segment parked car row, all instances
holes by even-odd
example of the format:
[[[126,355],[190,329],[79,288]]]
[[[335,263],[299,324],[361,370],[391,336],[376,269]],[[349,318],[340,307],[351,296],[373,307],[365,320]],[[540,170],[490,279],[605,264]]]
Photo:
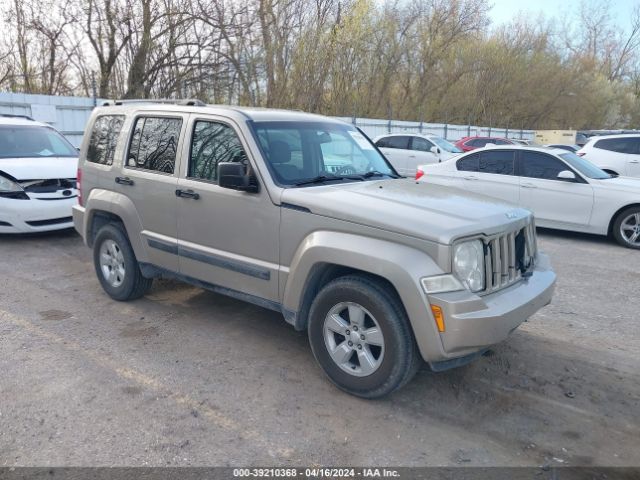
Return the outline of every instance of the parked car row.
[[[0,211],[13,231],[68,226],[70,209],[74,225],[92,251],[96,275],[105,293],[120,302],[142,297],[157,277],[170,277],[277,311],[296,329],[306,331],[316,360],[333,384],[352,394],[369,398],[381,397],[408,383],[423,361],[437,372],[468,363],[505,338],[525,320],[551,301],[556,279],[547,257],[537,250],[535,212],[538,225],[613,235],[622,245],[640,249],[640,212],[637,180],[610,175],[571,151],[518,145],[507,138],[467,137],[456,146],[434,135],[398,134],[378,137],[374,143],[352,125],[320,116],[288,111],[213,106],[193,101],[168,104],[113,102],[93,110],[77,162],[75,149],[50,127],[28,119],[11,119],[10,133],[0,138],[0,199],[13,202]],[[18,201],[30,206],[16,214]],[[418,176],[418,183],[398,176]]]

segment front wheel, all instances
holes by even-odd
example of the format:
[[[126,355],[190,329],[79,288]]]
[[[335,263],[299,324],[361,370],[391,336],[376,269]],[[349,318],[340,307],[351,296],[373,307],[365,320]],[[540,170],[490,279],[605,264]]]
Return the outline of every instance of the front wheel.
[[[94,243],[93,249],[94,264],[97,276],[105,292],[115,300],[124,301],[142,297],[151,287],[152,280],[143,276],[133,250],[125,233],[118,225],[108,224],[101,228],[97,234]]]
[[[322,289],[313,301],[309,314],[308,334],[314,356],[331,381],[341,389],[351,394],[366,398],[378,398],[388,394],[406,384],[418,370],[421,360],[405,311],[399,299],[384,283],[370,277],[355,275],[334,279]]]
[[[627,209],[620,213],[615,219],[613,227],[613,234],[618,243],[626,247],[634,249],[640,249],[640,207],[636,206]]]

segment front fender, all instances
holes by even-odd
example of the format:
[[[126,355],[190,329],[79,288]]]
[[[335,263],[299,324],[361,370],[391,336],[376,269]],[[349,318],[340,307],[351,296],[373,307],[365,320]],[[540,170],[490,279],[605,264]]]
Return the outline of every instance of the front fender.
[[[357,269],[386,279],[394,286],[407,312],[417,342],[423,357],[428,360],[442,355],[443,347],[426,297],[420,285],[420,278],[445,273],[429,255],[412,247],[379,239],[331,231],[316,231],[305,238],[298,248],[291,262],[283,296],[283,306],[285,311],[299,313],[301,310],[311,274],[316,265],[329,264]]]

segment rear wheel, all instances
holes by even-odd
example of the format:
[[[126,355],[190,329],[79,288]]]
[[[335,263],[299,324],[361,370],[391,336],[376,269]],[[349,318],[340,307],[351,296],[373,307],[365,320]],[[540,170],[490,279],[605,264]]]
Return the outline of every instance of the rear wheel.
[[[95,270],[99,280],[105,292],[115,300],[124,301],[142,297],[151,287],[152,280],[143,276],[132,248],[128,239],[122,228],[113,224],[109,224],[102,227],[98,232],[94,242],[93,253]]]
[[[613,227],[613,234],[618,243],[626,247],[634,249],[640,249],[640,206],[635,206],[622,211],[615,219]]]
[[[315,298],[310,309],[308,331],[311,347],[315,358],[333,383],[346,392],[365,398],[376,398],[384,396],[401,387],[411,379],[419,368],[421,360],[405,311],[399,299],[384,283],[366,276],[350,276],[338,278],[326,285]]]

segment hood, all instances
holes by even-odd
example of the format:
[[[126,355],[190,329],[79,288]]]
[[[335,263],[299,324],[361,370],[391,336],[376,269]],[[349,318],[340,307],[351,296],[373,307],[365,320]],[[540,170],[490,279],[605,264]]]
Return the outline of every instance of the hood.
[[[35,180],[48,179],[71,178],[76,178],[77,173],[78,157],[36,157],[34,158],[0,158],[0,173],[5,173],[17,180]]]
[[[308,208],[312,213],[395,232],[448,245],[456,238],[481,233],[488,235],[504,231],[506,226],[517,223],[532,214],[528,211],[481,195],[472,194],[458,189],[404,179],[285,189],[282,194],[282,202]]]
[[[613,189],[637,194],[637,195],[640,200],[640,178],[634,177],[629,177],[619,176],[621,177],[610,178],[602,180],[590,180],[592,184],[600,186],[609,190]]]

